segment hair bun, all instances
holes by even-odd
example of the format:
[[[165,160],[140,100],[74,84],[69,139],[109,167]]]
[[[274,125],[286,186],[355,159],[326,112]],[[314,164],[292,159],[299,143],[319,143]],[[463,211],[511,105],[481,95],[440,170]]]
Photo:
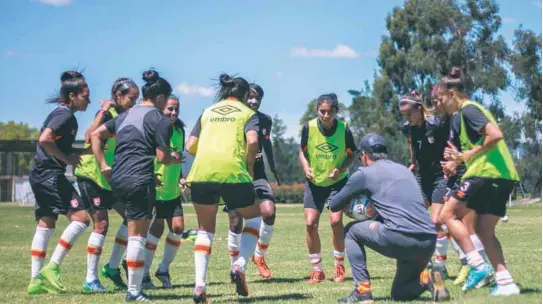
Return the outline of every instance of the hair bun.
[[[234,80],[230,75],[226,74],[221,74],[219,78],[220,83],[222,86],[229,87],[234,87],[235,85]]]
[[[450,72],[449,75],[450,77],[455,78],[460,78],[462,73],[461,69],[458,67],[453,67]]]
[[[157,71],[153,70],[148,70],[144,72],[143,71],[142,78],[146,83],[152,83],[156,82],[159,78],[159,74]]]
[[[67,71],[63,72],[60,79],[62,83],[63,82],[69,80],[84,79],[84,77],[80,72],[74,71]]]
[[[334,93],[331,93],[327,94],[329,98],[333,100],[337,100],[338,98],[336,94]]]

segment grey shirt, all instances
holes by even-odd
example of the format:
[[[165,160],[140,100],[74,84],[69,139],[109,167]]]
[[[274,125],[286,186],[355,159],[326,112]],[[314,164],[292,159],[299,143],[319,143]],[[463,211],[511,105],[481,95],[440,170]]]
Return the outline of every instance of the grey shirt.
[[[420,188],[414,175],[404,166],[388,160],[379,160],[367,167],[360,167],[349,179],[345,186],[336,194],[331,198],[329,206],[331,211],[336,212],[341,210],[355,198],[360,195],[364,194],[370,197],[378,214],[386,228],[395,231],[416,234],[436,234],[435,226],[432,222],[424,203]]]

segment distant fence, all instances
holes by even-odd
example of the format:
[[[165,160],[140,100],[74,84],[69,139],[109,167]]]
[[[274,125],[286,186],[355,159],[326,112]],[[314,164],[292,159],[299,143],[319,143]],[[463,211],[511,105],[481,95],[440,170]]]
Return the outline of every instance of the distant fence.
[[[0,202],[15,202],[21,205],[35,205],[35,198],[32,190],[27,175],[22,177],[0,177]],[[67,176],[68,180],[71,181],[77,191],[79,192],[75,176]]]

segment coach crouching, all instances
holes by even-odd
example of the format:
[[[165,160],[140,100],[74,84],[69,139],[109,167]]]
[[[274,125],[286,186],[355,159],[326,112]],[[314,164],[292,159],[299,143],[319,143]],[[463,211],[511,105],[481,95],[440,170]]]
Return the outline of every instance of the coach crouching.
[[[361,195],[365,195],[370,198],[378,215],[379,220],[353,221],[345,229],[345,245],[356,287],[349,296],[339,299],[339,303],[373,303],[370,278],[367,268],[365,248],[366,246],[387,257],[397,260],[396,274],[392,286],[391,295],[394,300],[409,301],[418,298],[424,291],[429,290],[434,301],[449,300],[449,294],[443,282],[441,273],[436,269],[425,269],[432,256],[436,243],[435,227],[426,209],[420,189],[415,177],[406,167],[387,159],[387,147],[385,139],[377,134],[371,133],[364,136],[359,145],[360,159],[363,165],[349,179],[343,189],[331,198],[329,208],[333,213],[348,207],[353,199]]]

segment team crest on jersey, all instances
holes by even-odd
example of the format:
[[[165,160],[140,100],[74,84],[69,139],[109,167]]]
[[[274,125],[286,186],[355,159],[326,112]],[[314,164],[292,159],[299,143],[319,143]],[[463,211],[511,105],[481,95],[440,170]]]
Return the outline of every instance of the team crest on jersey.
[[[71,135],[75,135],[75,129],[72,129],[71,131]]]
[[[96,206],[100,206],[101,204],[101,199],[99,197],[95,197],[94,199],[93,197],[93,204]]]
[[[265,135],[267,134],[267,129],[265,128],[262,129],[262,134]]]
[[[72,208],[77,208],[79,206],[79,202],[78,202],[77,198],[72,198],[70,202]]]
[[[428,142],[431,144],[435,143],[433,142],[435,141],[433,136],[429,136],[431,137],[428,137]]]

